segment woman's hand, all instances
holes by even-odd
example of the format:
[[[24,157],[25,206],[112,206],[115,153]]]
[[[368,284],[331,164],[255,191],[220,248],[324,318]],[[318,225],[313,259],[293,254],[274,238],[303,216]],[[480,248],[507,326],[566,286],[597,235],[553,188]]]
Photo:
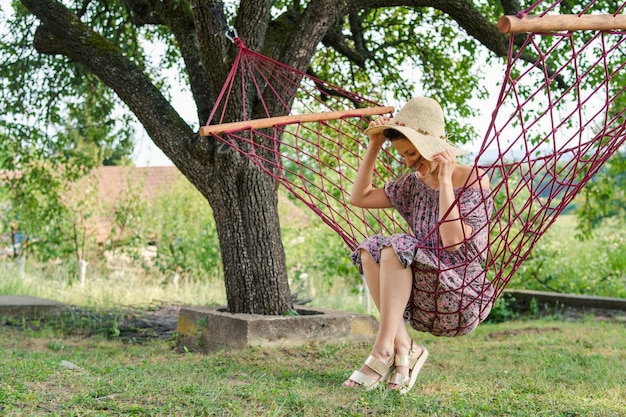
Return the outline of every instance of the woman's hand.
[[[438,162],[439,166],[438,179],[440,183],[445,182],[452,183],[452,176],[454,171],[457,164],[457,160],[455,155],[452,150],[447,150],[433,155],[433,160]]]
[[[382,146],[386,139],[381,131],[378,133],[368,135],[370,139],[370,143],[377,145]],[[387,116],[381,115],[376,120],[369,122],[369,127],[384,125],[388,125],[391,119]]]

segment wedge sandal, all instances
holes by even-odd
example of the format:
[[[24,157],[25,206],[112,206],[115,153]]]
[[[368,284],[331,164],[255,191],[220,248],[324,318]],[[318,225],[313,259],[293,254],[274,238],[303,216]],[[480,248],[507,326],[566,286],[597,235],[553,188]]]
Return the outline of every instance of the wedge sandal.
[[[409,374],[405,375],[401,374],[396,371],[391,375],[387,382],[389,384],[394,384],[400,386],[399,392],[404,395],[412,389],[416,381],[418,375],[428,357],[428,350],[423,346],[418,346],[412,340],[411,348],[408,355],[402,355],[396,354],[394,363],[395,367],[405,367],[409,369]],[[417,349],[421,349],[421,354],[416,357]]]

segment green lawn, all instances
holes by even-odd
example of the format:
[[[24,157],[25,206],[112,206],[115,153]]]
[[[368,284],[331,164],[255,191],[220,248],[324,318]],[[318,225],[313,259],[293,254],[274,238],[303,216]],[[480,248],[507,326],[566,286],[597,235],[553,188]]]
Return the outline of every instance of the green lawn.
[[[589,317],[583,321],[553,320],[525,320],[499,324],[483,324],[470,336],[448,339],[413,333],[417,340],[427,346],[431,354],[413,391],[404,396],[382,390],[366,392],[341,388],[341,382],[368,356],[368,344],[312,344],[299,348],[259,348],[208,355],[175,353],[173,340],[155,341],[140,345],[104,338],[75,338],[59,335],[50,330],[17,330],[9,325],[0,328],[0,415],[15,416],[31,415],[88,416],[108,415],[197,416],[558,416],[626,416],[626,327],[624,321],[602,321]],[[63,365],[65,360],[81,368],[73,370]]]

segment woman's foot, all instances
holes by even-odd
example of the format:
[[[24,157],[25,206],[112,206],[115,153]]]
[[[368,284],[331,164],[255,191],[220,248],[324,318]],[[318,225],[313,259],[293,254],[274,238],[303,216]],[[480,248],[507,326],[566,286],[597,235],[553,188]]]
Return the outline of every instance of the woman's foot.
[[[362,367],[358,370],[354,371],[350,377],[343,384],[344,387],[354,388],[361,387],[365,388],[367,390],[371,390],[377,387],[380,382],[385,382],[392,371],[395,358],[395,350],[389,355],[382,355],[379,357],[369,356]]]
[[[395,372],[389,377],[387,388],[390,390],[398,390],[403,394],[407,393],[414,385],[418,374],[423,366],[428,356],[428,352],[424,346],[418,346],[411,340],[410,348],[407,353],[402,354],[400,349],[398,349],[399,353],[395,355]]]

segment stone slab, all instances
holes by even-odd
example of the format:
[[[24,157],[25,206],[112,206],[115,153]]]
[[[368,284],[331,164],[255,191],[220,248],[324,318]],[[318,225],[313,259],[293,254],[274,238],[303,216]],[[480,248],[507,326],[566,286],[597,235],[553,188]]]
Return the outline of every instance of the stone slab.
[[[5,316],[18,317],[16,316],[35,317],[40,315],[58,311],[66,307],[64,304],[56,301],[29,296],[13,295],[0,295],[0,317]]]
[[[370,315],[316,308],[300,307],[296,310],[301,314],[297,316],[271,316],[248,314],[230,314],[225,307],[181,307],[177,324],[177,347],[179,351],[194,351],[209,353],[222,349],[244,349],[251,346],[288,346],[301,345],[314,341],[342,342],[347,341],[373,341],[378,328],[378,321]]]
[[[506,290],[505,293],[515,297],[515,304],[522,309],[528,308],[532,299],[541,304],[546,304],[552,306],[561,306],[583,308],[595,308],[609,310],[621,310],[626,311],[626,299],[618,298],[587,295],[567,294],[562,293],[546,292],[530,290]]]

